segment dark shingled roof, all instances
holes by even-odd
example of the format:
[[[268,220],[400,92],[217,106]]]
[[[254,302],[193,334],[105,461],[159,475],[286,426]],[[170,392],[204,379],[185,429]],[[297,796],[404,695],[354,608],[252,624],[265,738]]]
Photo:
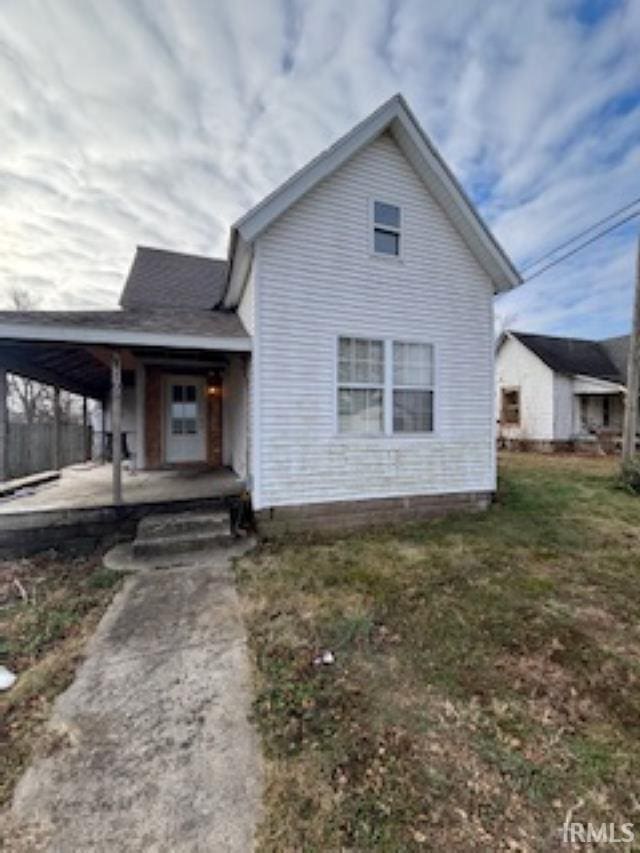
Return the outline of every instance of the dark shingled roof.
[[[146,247],[137,247],[136,254],[120,298],[122,308],[172,308],[177,305],[184,309],[209,309],[216,306],[224,295],[228,265],[224,260]]]
[[[88,329],[107,330],[156,334],[166,334],[170,343],[170,335],[185,335],[233,338],[248,338],[247,333],[237,315],[231,312],[204,310],[176,310],[145,308],[147,309],[127,309],[108,311],[0,311],[0,324],[51,327],[53,331],[57,328],[77,328],[79,332]]]
[[[579,374],[616,382],[625,382],[624,375],[607,349],[604,342],[529,334],[512,331],[511,334],[533,352],[554,371],[571,375]]]
[[[624,335],[622,336],[606,339],[600,342],[617,369],[622,381],[626,383],[627,373],[627,364],[629,349],[630,335]]]

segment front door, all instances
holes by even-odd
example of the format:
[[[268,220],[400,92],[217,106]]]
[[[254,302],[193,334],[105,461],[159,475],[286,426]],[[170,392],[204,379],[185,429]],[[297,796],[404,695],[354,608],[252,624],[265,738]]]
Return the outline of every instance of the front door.
[[[165,449],[166,463],[192,462],[206,462],[205,423],[205,383],[202,377],[175,376],[168,379],[166,438]]]

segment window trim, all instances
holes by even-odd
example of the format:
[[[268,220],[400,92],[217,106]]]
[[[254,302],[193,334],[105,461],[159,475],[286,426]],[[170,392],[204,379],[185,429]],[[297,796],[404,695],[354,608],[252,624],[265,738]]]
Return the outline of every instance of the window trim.
[[[385,440],[387,441],[436,440],[440,438],[440,405],[441,391],[439,353],[439,348],[435,341],[413,337],[398,337],[365,332],[340,332],[335,337],[334,343],[333,408],[334,438],[346,441],[368,439],[375,441]],[[340,430],[338,392],[342,384],[339,380],[339,361],[340,341],[343,337],[379,341],[383,342],[384,364],[384,383],[382,387],[383,399],[383,430],[377,433],[357,432],[344,432]],[[431,431],[393,432],[393,343],[429,345],[432,349],[433,369],[433,382],[432,427]],[[416,385],[412,390],[422,390]],[[406,386],[397,386],[400,390]]]
[[[398,201],[378,196],[370,196],[368,202],[369,236],[369,251],[371,256],[381,259],[398,262],[403,260],[404,256],[405,230],[404,232],[404,214],[403,207]],[[375,223],[375,204],[376,202],[393,206],[398,208],[399,214],[399,225],[397,228],[393,226],[380,226]],[[375,244],[375,230],[387,231],[398,235],[399,243],[399,250],[398,254],[390,254],[376,251]]]

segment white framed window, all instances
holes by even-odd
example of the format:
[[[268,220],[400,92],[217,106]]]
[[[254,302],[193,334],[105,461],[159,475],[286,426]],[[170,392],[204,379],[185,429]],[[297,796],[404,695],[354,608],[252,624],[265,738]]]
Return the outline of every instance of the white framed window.
[[[434,421],[433,407],[434,403],[434,369],[433,344],[393,342],[393,433],[428,433],[433,431]]]
[[[390,257],[401,257],[402,223],[402,212],[400,206],[381,200],[373,200],[371,206],[372,232],[372,249],[375,254]]]
[[[353,337],[339,337],[338,343],[337,386],[337,424],[339,433],[371,435],[426,434],[434,432],[435,379],[435,357],[433,344],[427,343]]]
[[[385,377],[384,356],[384,341],[380,340],[350,337],[341,337],[338,342],[338,428],[341,433],[380,434],[384,431],[384,381]]]

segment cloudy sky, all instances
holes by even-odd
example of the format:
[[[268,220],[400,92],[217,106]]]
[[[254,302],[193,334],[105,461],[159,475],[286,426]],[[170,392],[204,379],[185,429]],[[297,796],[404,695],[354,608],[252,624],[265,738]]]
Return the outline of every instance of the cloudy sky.
[[[136,243],[216,255],[224,255],[229,224],[286,177],[395,92],[401,91],[516,263],[521,267],[595,221],[640,196],[640,0],[454,0],[83,0],[0,0],[0,296],[6,305],[12,287],[26,288],[42,308],[114,307]],[[599,337],[628,330],[638,219],[496,303],[504,322],[522,329]]]

